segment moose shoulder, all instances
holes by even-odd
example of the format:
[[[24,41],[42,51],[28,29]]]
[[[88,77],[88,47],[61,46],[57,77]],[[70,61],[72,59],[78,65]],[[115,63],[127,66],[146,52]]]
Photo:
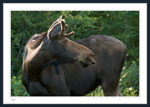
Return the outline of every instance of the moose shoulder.
[[[126,53],[126,48],[124,44],[120,41],[114,38],[108,36],[98,35],[93,35],[87,38],[74,42],[66,38],[75,32],[71,32],[68,34],[66,34],[67,29],[67,25],[62,17],[58,18],[50,27],[48,31],[44,33],[32,36],[28,42],[25,49],[25,54],[24,54],[22,70],[23,70],[22,75],[22,81],[25,87],[30,95],[45,96],[43,95],[56,96],[79,96],[84,95],[94,90],[97,86],[101,85],[104,91],[104,95],[109,96],[120,96],[119,83],[120,75],[123,67]]]

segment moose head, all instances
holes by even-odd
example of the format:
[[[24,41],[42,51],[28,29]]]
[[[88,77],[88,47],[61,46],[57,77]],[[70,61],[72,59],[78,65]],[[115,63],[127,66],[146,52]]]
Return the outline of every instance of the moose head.
[[[64,63],[69,63],[80,62],[84,67],[95,63],[94,54],[91,50],[84,46],[72,41],[73,40],[68,39],[67,37],[74,34],[74,31],[71,32],[67,34],[68,25],[65,23],[65,19],[61,18],[63,17],[61,15],[50,27],[48,31],[44,33],[32,36],[28,43],[27,44],[28,53],[26,58],[25,61],[26,62],[28,63],[28,69],[32,68],[31,70],[36,69],[38,65],[42,65],[49,61],[54,60],[59,60],[59,62]]]
[[[69,62],[67,63],[72,63],[76,61],[78,61],[82,63],[80,64],[87,65],[93,64],[95,63],[94,54],[91,50],[84,46],[76,43],[67,38],[69,36],[70,36],[74,34],[74,31],[71,32],[67,34],[66,33],[68,29],[68,25],[65,23],[65,19],[61,18],[63,17],[61,15],[50,27],[47,34],[47,37],[50,43],[49,45],[50,47],[50,52],[53,57],[66,63]]]

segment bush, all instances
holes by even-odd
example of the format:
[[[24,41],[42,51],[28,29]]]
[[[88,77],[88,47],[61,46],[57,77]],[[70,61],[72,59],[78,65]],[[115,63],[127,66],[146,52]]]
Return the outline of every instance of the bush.
[[[137,96],[139,95],[139,68],[135,61],[132,61],[132,62],[131,66],[127,67],[127,65],[125,66],[124,67],[123,71],[121,75],[120,83],[121,89],[122,94],[127,96],[131,95],[130,96],[134,95]]]
[[[29,95],[23,85],[21,81],[21,75],[17,76],[19,77],[13,76],[12,75],[11,82],[11,95],[14,96],[28,96]]]

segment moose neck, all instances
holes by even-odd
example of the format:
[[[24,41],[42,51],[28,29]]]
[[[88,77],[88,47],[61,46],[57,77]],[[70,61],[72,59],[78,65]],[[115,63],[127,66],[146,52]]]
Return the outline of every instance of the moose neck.
[[[28,48],[28,54],[25,61],[26,65],[26,68],[28,68],[28,72],[32,71],[32,74],[34,70],[34,74],[35,73],[41,70],[43,65],[47,62],[51,60],[52,58],[52,57],[47,50],[47,52],[44,51],[42,47],[43,47],[44,43],[42,42],[37,48],[33,50],[30,48]]]
[[[54,60],[56,59],[52,60],[51,60],[47,62],[43,65],[43,69],[49,67],[50,66],[54,66],[55,70],[55,72],[58,76],[59,72],[59,65],[62,63],[58,60]]]

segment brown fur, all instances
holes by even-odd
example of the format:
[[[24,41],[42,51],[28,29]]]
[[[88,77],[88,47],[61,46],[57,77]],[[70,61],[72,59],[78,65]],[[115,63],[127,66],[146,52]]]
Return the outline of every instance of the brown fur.
[[[34,49],[38,47],[44,38],[47,34],[47,32],[42,32],[44,33],[38,34],[40,35],[38,39],[34,42],[31,41],[35,38],[34,35],[29,39],[30,44],[29,42],[28,44],[30,45],[29,48]]]

